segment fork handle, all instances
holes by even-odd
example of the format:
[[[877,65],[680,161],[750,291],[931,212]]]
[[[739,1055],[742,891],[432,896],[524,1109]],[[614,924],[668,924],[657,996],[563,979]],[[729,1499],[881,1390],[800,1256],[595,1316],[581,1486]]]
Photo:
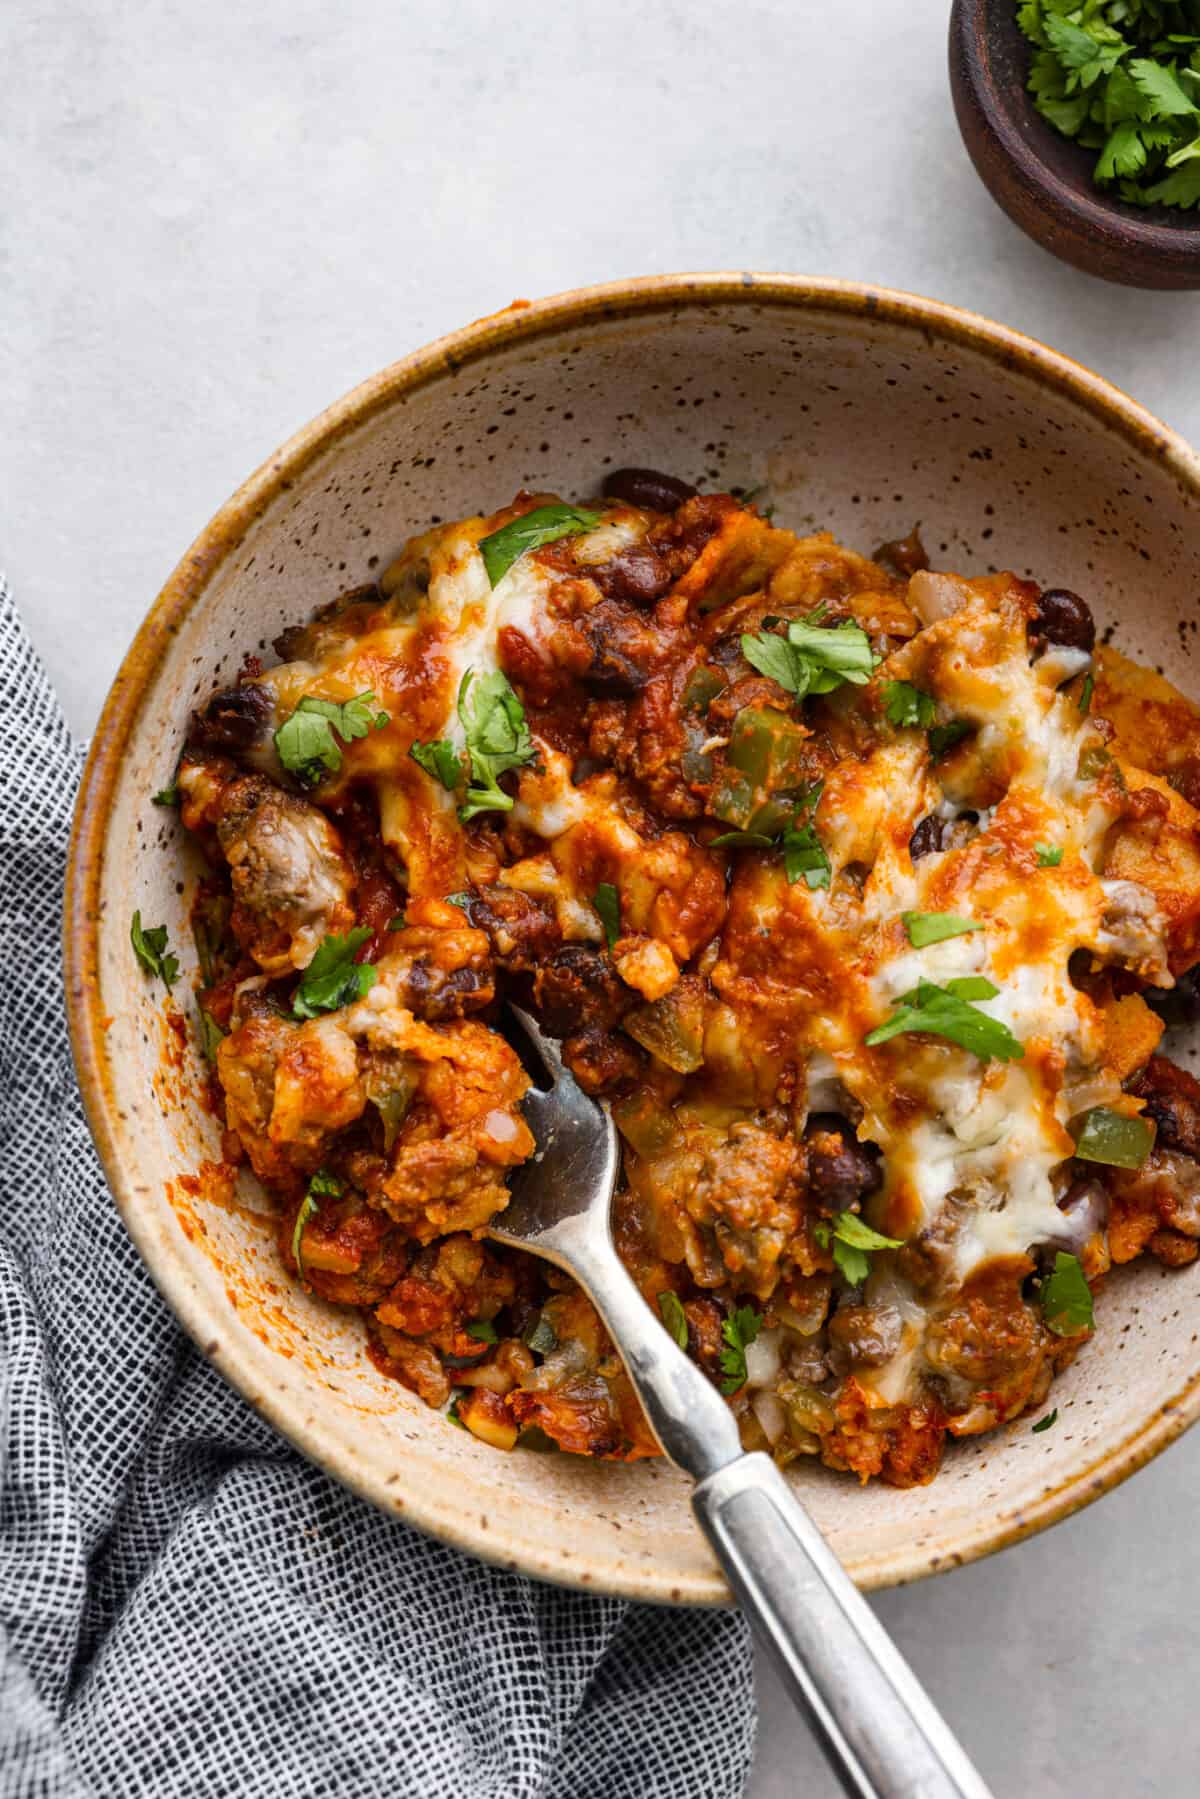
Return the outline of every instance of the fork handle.
[[[768,1455],[744,1454],[699,1482],[693,1493],[693,1508],[741,1604],[852,1799],[989,1799],[988,1791],[940,1714]]]
[[[762,1453],[743,1453],[732,1412],[653,1315],[613,1247],[605,1220],[592,1216],[572,1227],[555,1258],[577,1275],[597,1303],[665,1453],[697,1480],[692,1506],[745,1612],[810,1724],[848,1794],[855,1799],[991,1799],[988,1790],[909,1667],[770,1458]]]

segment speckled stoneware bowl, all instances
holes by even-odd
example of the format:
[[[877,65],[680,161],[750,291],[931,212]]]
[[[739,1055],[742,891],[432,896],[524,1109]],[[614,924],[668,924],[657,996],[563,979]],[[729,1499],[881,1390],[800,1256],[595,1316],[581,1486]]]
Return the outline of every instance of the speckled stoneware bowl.
[[[786,526],[827,527],[863,551],[920,523],[936,564],[967,572],[1007,567],[1083,591],[1119,642],[1199,694],[1200,539],[1194,527],[1200,464],[1189,448],[1105,382],[1026,338],[943,305],[845,283],[735,274],[638,280],[510,308],[395,364],[334,405],[249,478],[184,556],[128,653],[94,739],[80,798],[69,880],[66,962],[75,1051],[92,1127],[126,1225],[164,1294],[203,1351],[298,1448],[381,1508],[468,1551],[538,1576],[647,1600],[720,1603],[727,1590],[689,1513],[687,1481],[665,1464],[603,1465],[561,1455],[490,1451],[370,1367],[358,1318],[310,1299],[282,1273],[255,1183],[221,1184],[217,1124],[200,1103],[198,1053],[170,1027],[163,990],[134,966],[128,935],[131,911],[167,925],[184,961],[181,1005],[194,969],[186,916],[197,870],[175,816],[148,803],[171,774],[189,707],[286,624],[383,567],[406,536],[436,520],[504,505],[519,486],[584,496],[611,465],[653,464],[711,488],[766,481]],[[1029,1420],[951,1448],[938,1480],[915,1491],[868,1488],[805,1463],[792,1475],[840,1557],[863,1586],[905,1582],[996,1549],[1070,1513],[1122,1479],[1173,1439],[1200,1410],[1200,1264],[1169,1274],[1153,1263],[1116,1274],[1098,1303],[1098,1333],[1055,1389],[1057,1427],[1033,1436]]]

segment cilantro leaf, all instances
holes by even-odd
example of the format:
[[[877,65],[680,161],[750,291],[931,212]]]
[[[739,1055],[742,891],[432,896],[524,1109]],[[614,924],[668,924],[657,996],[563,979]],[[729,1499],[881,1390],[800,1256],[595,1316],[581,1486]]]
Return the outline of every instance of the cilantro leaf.
[[[291,1248],[299,1279],[304,1280],[305,1276],[302,1255],[302,1241],[304,1229],[310,1220],[321,1212],[318,1202],[319,1197],[339,1197],[343,1191],[343,1185],[338,1179],[323,1169],[318,1169],[311,1178],[305,1196],[297,1213],[292,1236]]]
[[[831,692],[844,683],[864,685],[878,662],[865,631],[850,619],[828,627],[817,622],[824,609],[819,608],[805,619],[791,621],[782,637],[769,630],[741,635],[742,654],[751,665],[799,698]]]
[[[857,1214],[847,1210],[838,1214],[818,1238],[826,1247],[832,1239],[833,1259],[850,1286],[858,1287],[865,1281],[870,1271],[869,1254],[880,1249],[902,1247],[901,1240],[890,1238],[875,1230]]]
[[[166,925],[142,928],[140,909],[132,914],[130,937],[132,945],[138,960],[150,974],[161,978],[169,993],[179,973],[179,962],[175,955],[168,952],[168,929]]]
[[[1051,1428],[1057,1420],[1058,1414],[1057,1407],[1045,1415],[1032,1425],[1031,1429],[1034,1434],[1039,1434]]]
[[[390,714],[375,707],[373,692],[367,690],[351,700],[341,703],[305,695],[291,715],[274,733],[274,742],[281,765],[304,785],[312,786],[341,767],[342,753],[338,738],[345,744],[366,736],[372,727],[382,729],[390,720]]]
[[[689,1339],[688,1325],[682,1304],[677,1294],[673,1290],[665,1289],[658,1294],[658,1303],[663,1322],[681,1349],[686,1351]]]
[[[495,1343],[499,1340],[494,1324],[490,1320],[480,1319],[472,1322],[465,1327],[465,1334],[477,1341],[490,1344]]]
[[[741,640],[742,655],[757,671],[776,681],[783,688],[801,698],[808,692],[810,671],[807,663],[797,661],[786,638],[771,632],[766,631],[756,634],[743,634]]]
[[[811,821],[793,826],[781,838],[786,879],[791,885],[803,877],[810,890],[829,889],[831,878],[831,866],[828,855]]]
[[[1078,711],[1086,716],[1090,711],[1095,684],[1094,675],[1089,671],[1083,684],[1078,702]]]
[[[914,726],[926,729],[933,725],[936,714],[936,706],[932,697],[908,682],[900,681],[887,681],[883,689],[887,717],[890,723],[899,728]]]
[[[157,806],[172,808],[177,807],[180,802],[180,791],[177,783],[174,783],[152,795],[152,803]]]
[[[1057,1335],[1068,1337],[1092,1330],[1094,1321],[1093,1298],[1080,1263],[1074,1255],[1057,1252],[1054,1269],[1043,1281],[1039,1297],[1044,1320],[1048,1328]]]
[[[611,952],[621,933],[621,909],[619,892],[615,885],[606,882],[598,884],[592,903],[602,922],[608,947]]]
[[[308,1019],[336,1010],[363,997],[377,979],[377,971],[372,964],[357,964],[354,959],[357,952],[374,934],[367,925],[351,929],[344,937],[326,935],[303,974],[293,999],[292,1013],[295,1018]]]
[[[465,735],[473,785],[469,786],[458,816],[465,822],[479,813],[490,810],[511,810],[514,802],[498,785],[500,775],[535,762],[536,754],[521,702],[505,676],[499,670],[478,678],[472,670],[466,670],[459,688],[457,707]]]
[[[916,911],[906,911],[900,914],[911,944],[917,949],[962,935],[979,931],[985,928],[982,923],[966,919],[950,913],[923,913]]]
[[[453,792],[460,783],[463,771],[459,752],[452,741],[445,739],[425,741],[413,741],[408,754],[428,775],[437,780],[447,790]]]
[[[1022,0],[1017,15],[1020,28],[1035,46],[1027,84],[1038,109],[1059,132],[1098,152],[1092,175],[1098,187],[1114,187],[1123,201],[1141,206],[1160,204],[1185,208],[1200,204],[1200,169],[1176,179],[1176,171],[1200,160],[1200,73],[1195,30],[1169,32],[1171,22],[1195,28],[1196,8],[1165,0]]]
[[[1129,76],[1141,95],[1152,105],[1154,117],[1182,117],[1194,115],[1197,109],[1180,85],[1172,68],[1147,58],[1134,58],[1127,65]]]
[[[919,1032],[941,1036],[983,1059],[1018,1060],[1024,1056],[1023,1047],[1004,1023],[980,1011],[970,1001],[995,997],[998,990],[985,977],[964,977],[947,983],[944,988],[925,981],[902,999],[890,1018],[867,1035],[865,1042],[868,1047],[878,1046],[901,1034]]]
[[[481,540],[478,547],[491,585],[494,589],[517,559],[526,552],[542,547],[567,536],[583,534],[594,529],[603,522],[601,514],[559,503],[533,509]]]
[[[747,1305],[738,1307],[722,1324],[722,1336],[726,1346],[720,1351],[720,1367],[725,1378],[721,1382],[721,1391],[729,1396],[745,1385],[748,1378],[745,1351],[747,1346],[756,1340],[761,1324],[761,1315]]]
[[[1063,848],[1045,843],[1038,843],[1034,846],[1039,867],[1056,867],[1061,864],[1064,854]]]
[[[1174,169],[1162,180],[1141,190],[1140,198],[1149,204],[1174,205],[1186,210],[1200,205],[1200,161],[1192,161],[1180,168]]]
[[[1110,181],[1120,176],[1125,177],[1136,175],[1146,164],[1147,150],[1136,122],[1126,120],[1117,124],[1107,139],[1095,166],[1094,174],[1097,182]]]

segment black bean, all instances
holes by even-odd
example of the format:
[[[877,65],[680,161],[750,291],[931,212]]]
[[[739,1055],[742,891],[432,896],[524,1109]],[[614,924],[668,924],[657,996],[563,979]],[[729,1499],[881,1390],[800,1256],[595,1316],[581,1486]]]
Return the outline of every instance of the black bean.
[[[273,698],[267,690],[251,682],[219,691],[210,698],[202,710],[192,715],[189,736],[190,743],[203,749],[233,753],[247,751],[263,740],[273,709]]]
[[[831,1212],[844,1210],[876,1190],[882,1181],[877,1154],[869,1145],[861,1143],[848,1122],[836,1113],[816,1113],[809,1116],[805,1130],[810,1189],[823,1207]]]
[[[944,821],[937,813],[928,815],[917,824],[910,838],[909,849],[911,860],[915,863],[928,854],[941,851]]]
[[[1094,649],[1096,632],[1093,616],[1087,602],[1069,589],[1050,589],[1040,595],[1037,614],[1031,626],[1032,632],[1051,643],[1090,652]]]
[[[623,468],[611,472],[604,479],[601,490],[604,497],[649,510],[670,513],[698,492],[695,487],[674,477],[655,470],[643,468]]]
[[[672,583],[670,565],[648,545],[635,545],[621,551],[610,561],[589,571],[602,592],[609,598],[646,605],[652,603],[668,590]]]

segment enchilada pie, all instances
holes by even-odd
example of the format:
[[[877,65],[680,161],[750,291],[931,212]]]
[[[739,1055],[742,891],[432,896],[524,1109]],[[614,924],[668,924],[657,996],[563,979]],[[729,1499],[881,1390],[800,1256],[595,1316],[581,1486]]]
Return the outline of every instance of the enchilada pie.
[[[277,1205],[280,1258],[318,1299],[361,1311],[373,1363],[481,1439],[627,1460],[658,1452],[598,1314],[564,1274],[482,1237],[534,1145],[521,1109],[529,1075],[500,1029],[505,995],[532,1010],[585,1090],[610,1104],[624,1152],[613,1222],[619,1252],[664,1325],[729,1399],[746,1444],[904,1486],[933,1478],[946,1442],[1031,1414],[1095,1328],[1094,1297],[1117,1266],[1145,1253],[1174,1268],[1200,1249],[1200,1083],[1164,1051],[1163,1033],[1200,1015],[1200,712],[1166,680],[1100,643],[1086,600],[1006,573],[974,578],[929,570],[917,533],[867,556],[777,527],[752,497],[702,493],[656,471],[621,469],[581,503],[524,491],[502,512],[438,525],[407,544],[379,579],[298,622],[194,714],[171,793],[208,861],[192,913],[200,961],[199,1022],[230,1163],[246,1164]],[[152,967],[166,943],[136,919],[140,959]]]

